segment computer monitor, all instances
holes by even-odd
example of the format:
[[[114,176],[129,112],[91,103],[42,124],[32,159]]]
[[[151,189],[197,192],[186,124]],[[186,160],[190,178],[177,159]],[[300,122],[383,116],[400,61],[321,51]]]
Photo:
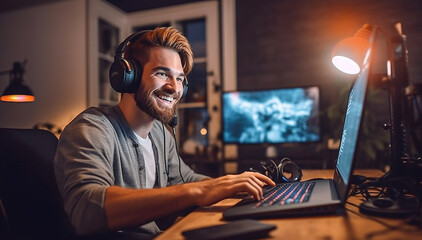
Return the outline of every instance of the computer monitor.
[[[315,86],[303,87],[283,88],[247,91],[237,91],[225,92],[222,94],[223,132],[223,142],[237,144],[264,144],[316,142],[321,140],[321,133],[319,117],[319,87]]]

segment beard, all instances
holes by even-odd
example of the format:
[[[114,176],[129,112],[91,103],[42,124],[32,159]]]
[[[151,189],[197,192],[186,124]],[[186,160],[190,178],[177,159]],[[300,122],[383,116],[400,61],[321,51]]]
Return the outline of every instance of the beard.
[[[167,94],[174,95],[174,91],[170,92],[169,90],[161,89],[156,90],[152,92],[148,92],[141,86],[137,92],[136,92],[134,97],[137,107],[141,110],[146,113],[153,118],[158,120],[164,123],[170,122],[174,116],[175,112],[176,104],[174,104],[172,108],[160,109],[157,105],[153,98],[154,95],[162,93],[163,94]],[[176,96],[175,99],[178,99],[178,96]]]

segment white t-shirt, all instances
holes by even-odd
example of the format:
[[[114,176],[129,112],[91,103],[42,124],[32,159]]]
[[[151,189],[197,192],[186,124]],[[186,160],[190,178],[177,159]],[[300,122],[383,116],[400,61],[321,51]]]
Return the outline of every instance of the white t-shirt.
[[[135,133],[139,141],[142,148],[142,151],[145,162],[146,180],[146,188],[153,188],[156,178],[156,165],[153,152],[151,140],[150,139],[148,135],[146,139],[145,139],[141,137]]]

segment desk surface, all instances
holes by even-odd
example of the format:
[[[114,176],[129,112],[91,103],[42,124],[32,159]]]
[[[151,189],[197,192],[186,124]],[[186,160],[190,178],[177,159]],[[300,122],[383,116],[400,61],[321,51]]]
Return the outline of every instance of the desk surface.
[[[422,239],[422,230],[416,226],[403,224],[404,219],[393,219],[376,217],[360,214],[357,205],[361,204],[362,198],[359,196],[349,198],[345,206],[347,212],[342,216],[320,216],[289,218],[269,219],[260,219],[261,222],[277,225],[277,229],[271,231],[268,239],[369,239]],[[186,230],[226,223],[222,219],[222,212],[229,207],[237,203],[240,199],[226,199],[209,207],[202,207],[197,209],[179,221],[155,239],[164,240],[170,239],[175,240],[184,238],[180,233]],[[329,178],[333,176],[333,170],[303,170],[304,180],[319,177]],[[376,170],[359,170],[354,173],[375,177],[380,176],[382,173]]]

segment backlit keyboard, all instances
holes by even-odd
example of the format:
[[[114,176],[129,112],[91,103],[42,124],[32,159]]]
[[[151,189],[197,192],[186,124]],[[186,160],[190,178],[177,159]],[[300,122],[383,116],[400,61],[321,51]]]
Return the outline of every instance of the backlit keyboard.
[[[275,205],[282,205],[287,204],[302,203],[308,201],[313,188],[316,182],[294,182],[296,183],[279,184],[273,187],[264,190],[264,199],[258,202],[254,207],[261,207]]]

